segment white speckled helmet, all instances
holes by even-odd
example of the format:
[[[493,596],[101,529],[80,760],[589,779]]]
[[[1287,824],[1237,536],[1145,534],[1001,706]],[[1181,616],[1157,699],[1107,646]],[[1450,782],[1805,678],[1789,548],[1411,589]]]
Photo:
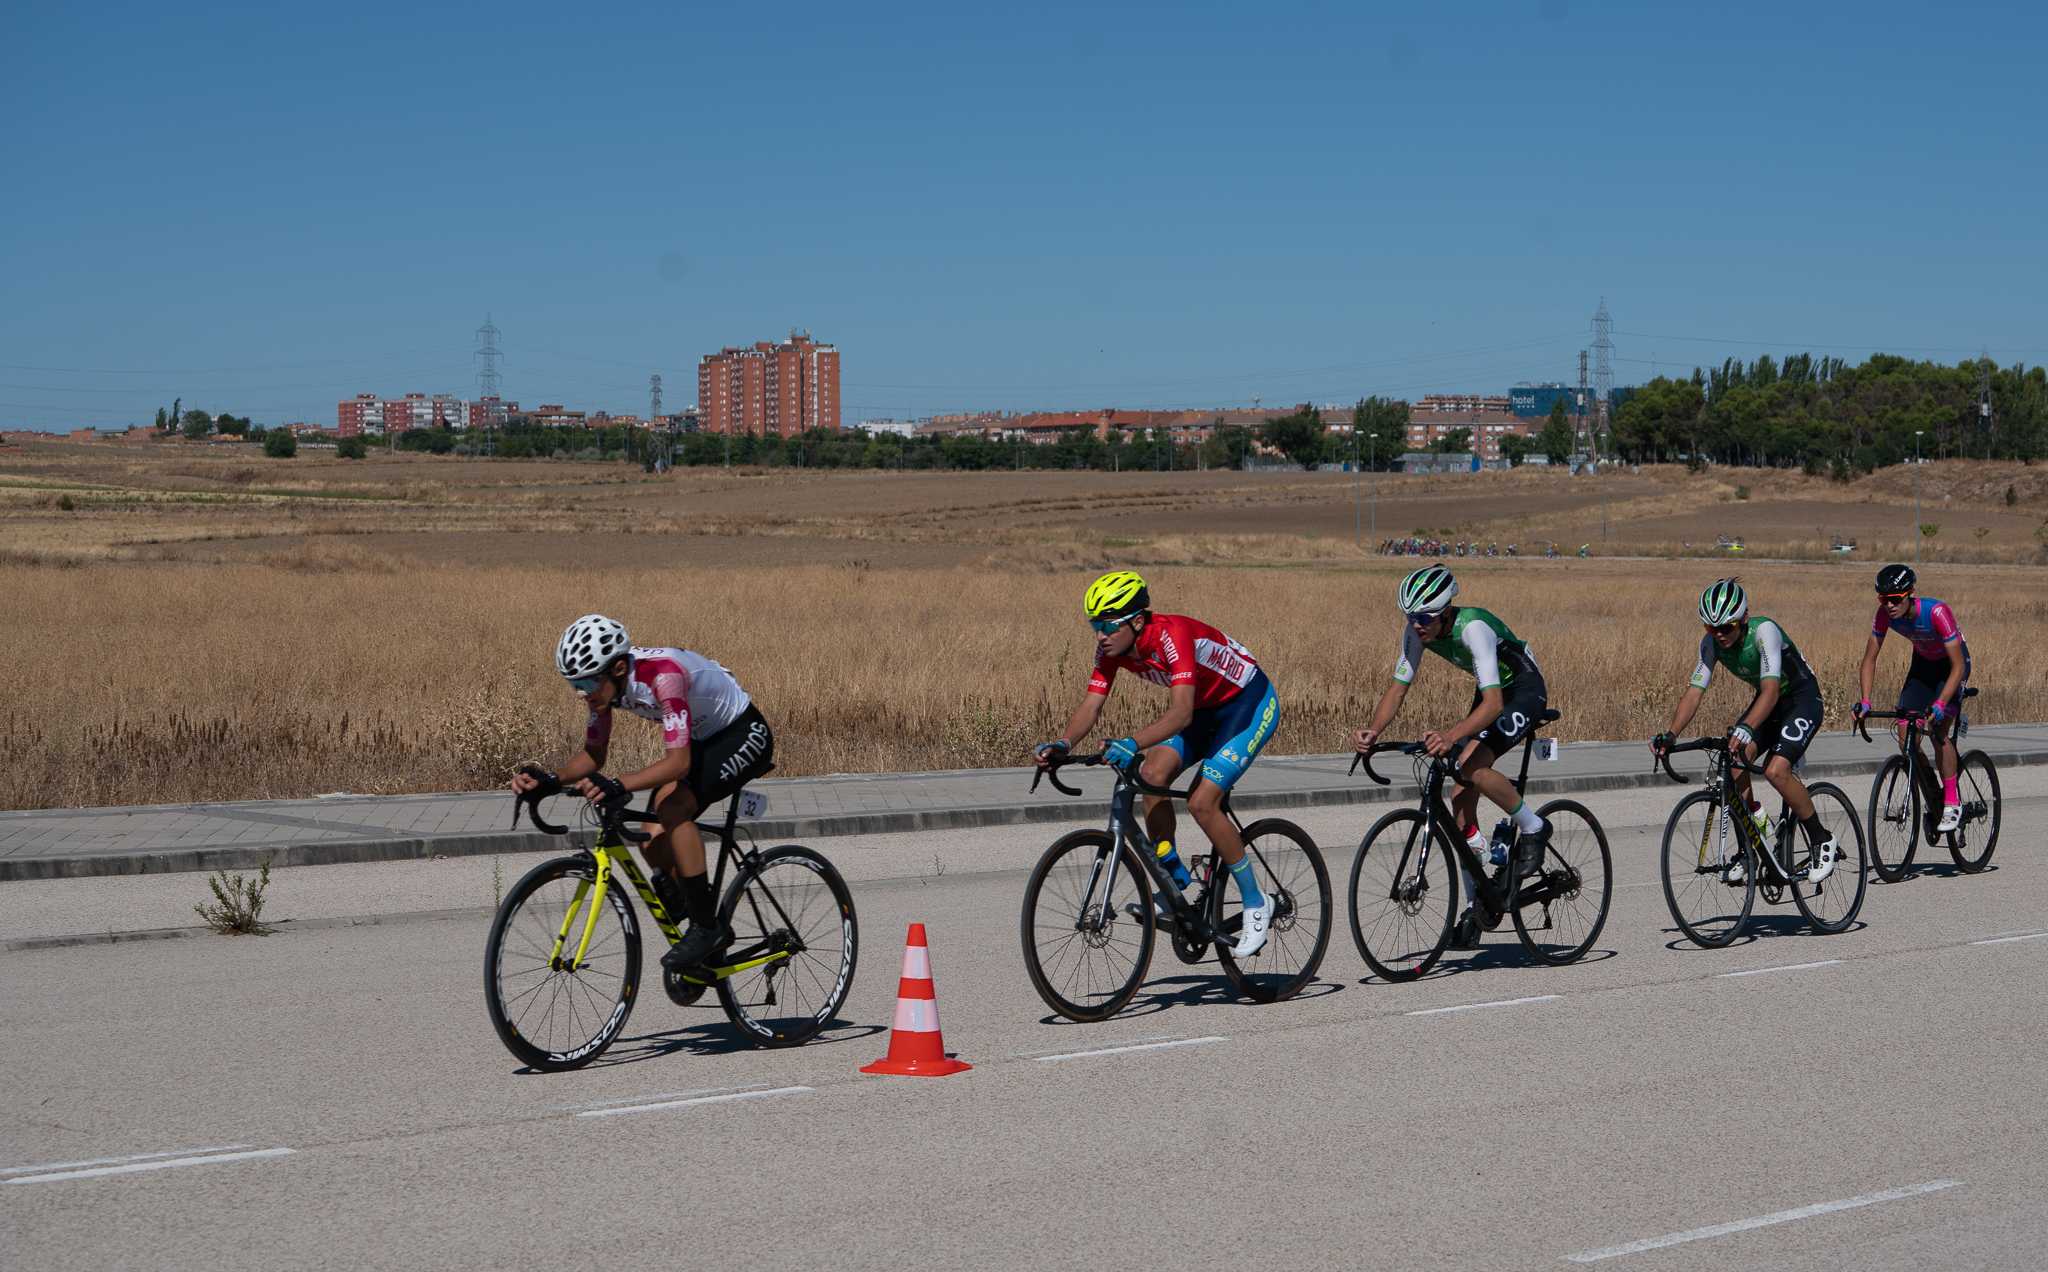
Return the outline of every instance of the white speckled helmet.
[[[571,680],[597,675],[615,659],[629,649],[628,629],[616,621],[599,614],[589,614],[576,619],[561,636],[556,653],[556,667],[562,676]]]

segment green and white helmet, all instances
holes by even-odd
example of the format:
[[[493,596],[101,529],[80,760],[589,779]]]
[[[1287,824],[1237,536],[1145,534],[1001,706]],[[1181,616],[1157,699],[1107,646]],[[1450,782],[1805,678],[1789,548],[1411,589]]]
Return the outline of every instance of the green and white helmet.
[[[1746,617],[1748,610],[1747,595],[1738,578],[1731,577],[1717,580],[1706,588],[1699,598],[1698,613],[1703,623],[1714,626],[1740,621]]]
[[[1458,592],[1458,584],[1449,570],[1440,564],[1433,564],[1409,574],[1400,585],[1399,606],[1405,614],[1435,614],[1447,608]]]

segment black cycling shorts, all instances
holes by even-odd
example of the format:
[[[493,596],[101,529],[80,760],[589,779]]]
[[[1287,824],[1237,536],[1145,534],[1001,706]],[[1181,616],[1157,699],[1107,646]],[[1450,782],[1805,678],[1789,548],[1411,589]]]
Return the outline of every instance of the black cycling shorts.
[[[716,733],[691,743],[691,764],[682,784],[695,795],[700,813],[710,810],[713,805],[733,795],[748,783],[773,769],[773,733],[756,706],[751,704],[733,722]]]
[[[1913,656],[1907,677],[1900,690],[1895,711],[1923,713],[1930,707],[1946,684],[1950,668],[1947,658],[1935,659],[1924,658],[1916,652]],[[1944,704],[1951,717],[1960,717],[1961,690],[1969,685],[1971,662],[1966,646],[1964,650],[1964,675],[1956,696]]]
[[[1499,759],[1529,736],[1542,712],[1547,709],[1547,691],[1541,676],[1531,671],[1520,674],[1503,691],[1502,713],[1472,739],[1484,745]],[[1471,709],[1476,709],[1483,697],[1482,691],[1475,693]]]
[[[1755,732],[1761,754],[1766,757],[1781,756],[1790,764],[1798,764],[1817,733],[1823,717],[1823,704],[1817,680],[1811,678],[1783,693],[1773,712]]]

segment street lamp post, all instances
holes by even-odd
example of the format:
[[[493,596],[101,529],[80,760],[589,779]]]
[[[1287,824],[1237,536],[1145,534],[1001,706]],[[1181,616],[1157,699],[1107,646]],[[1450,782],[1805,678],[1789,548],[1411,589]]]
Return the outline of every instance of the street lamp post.
[[[1354,445],[1353,472],[1354,516],[1354,545],[1362,547],[1362,535],[1360,487],[1360,449],[1357,445],[1359,433],[1355,423],[1352,430]]]
[[[1920,441],[1924,430],[1914,431],[1915,443],[1914,484],[1915,515],[1912,532],[1915,551],[1914,559],[1916,568],[1920,565],[1920,542],[1923,537],[1920,526],[1921,510],[1920,487],[1921,446]]]
[[[1377,507],[1377,485],[1376,448],[1377,432],[1369,434],[1369,462],[1375,471],[1375,480],[1372,487],[1372,504],[1371,509],[1372,537],[1377,541],[1376,519]]]

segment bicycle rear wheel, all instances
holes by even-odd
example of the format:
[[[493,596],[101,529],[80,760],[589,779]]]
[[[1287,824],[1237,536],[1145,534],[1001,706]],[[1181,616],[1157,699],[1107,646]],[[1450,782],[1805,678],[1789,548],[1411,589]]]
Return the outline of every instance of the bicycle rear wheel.
[[[1074,1021],[1093,1022],[1110,1018],[1130,1002],[1148,970],[1155,937],[1151,883],[1136,855],[1127,848],[1118,853],[1106,831],[1084,829],[1060,838],[1043,853],[1027,882],[1020,922],[1025,967],[1038,994],[1053,1011]],[[1115,879],[1109,882],[1113,862]]]
[[[720,966],[751,964],[713,982],[720,1001],[730,1019],[750,1041],[764,1048],[792,1047],[810,1039],[832,1022],[850,990],[856,966],[858,942],[857,922],[848,887],[828,860],[809,848],[785,844],[761,853],[740,870],[727,889],[719,915],[734,932],[734,940]]]
[[[513,884],[500,905],[487,938],[484,978],[487,1013],[502,1042],[515,1057],[539,1071],[578,1069],[596,1058],[617,1038],[633,1008],[641,963],[640,932],[623,877],[614,873],[593,918],[591,907],[596,862],[588,855],[546,860]],[[579,946],[585,950],[580,963],[575,958]]]
[[[1883,763],[1873,783],[1867,809],[1868,846],[1871,867],[1884,882],[1897,883],[1904,879],[1915,854],[1919,831],[1920,799],[1916,784],[1909,779],[1907,761],[1903,755],[1895,755]]]
[[[1536,811],[1553,829],[1538,875],[1517,881],[1510,908],[1516,930],[1525,948],[1540,961],[1553,964],[1567,964],[1583,956],[1600,934],[1609,910],[1612,890],[1611,855],[1603,828],[1589,810],[1573,800],[1554,800]],[[1524,910],[1529,904],[1541,905],[1543,923],[1532,927]],[[1524,901],[1522,895],[1535,891],[1542,899],[1537,902]]]
[[[1997,774],[1991,758],[1983,751],[1971,751],[1961,758],[1958,771],[1958,783],[1964,811],[1962,825],[1948,836],[1948,848],[1957,866],[1966,873],[1977,873],[1986,868],[1996,847],[2002,820],[2002,798]]]
[[[1442,844],[1427,841],[1425,819],[1419,811],[1404,809],[1385,814],[1367,833],[1354,860],[1349,886],[1351,926],[1358,951],[1375,973],[1392,983],[1419,979],[1435,965],[1449,943],[1458,901],[1458,878],[1454,860]]]
[[[1686,938],[1705,948],[1723,947],[1733,942],[1746,927],[1754,902],[1759,864],[1740,828],[1734,825],[1724,802],[1711,791],[1695,791],[1680,801],[1666,823],[1660,859],[1663,887],[1671,915]],[[1729,882],[1728,871],[1739,865],[1741,880]]]
[[[1244,828],[1242,837],[1254,863],[1254,876],[1260,888],[1277,903],[1266,946],[1241,965],[1232,955],[1231,942],[1241,925],[1241,901],[1234,883],[1215,888],[1212,922],[1221,937],[1216,946],[1222,970],[1234,989],[1256,1002],[1275,1002],[1295,995],[1313,979],[1326,952],[1331,926],[1331,884],[1321,853],[1306,831],[1285,819],[1267,818]]]
[[[1862,824],[1847,794],[1830,782],[1817,782],[1807,788],[1816,813],[1828,833],[1837,842],[1837,858],[1833,871],[1819,883],[1806,882],[1805,873],[1811,865],[1813,850],[1809,844],[1792,853],[1794,880],[1791,889],[1795,903],[1817,932],[1838,933],[1853,924],[1866,894],[1865,849]],[[1804,838],[1803,830],[1795,829],[1791,832]]]

